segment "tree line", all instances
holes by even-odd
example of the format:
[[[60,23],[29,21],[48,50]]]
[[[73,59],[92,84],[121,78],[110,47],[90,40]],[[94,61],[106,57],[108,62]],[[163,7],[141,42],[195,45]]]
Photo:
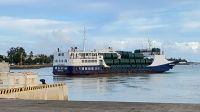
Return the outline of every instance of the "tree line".
[[[0,55],[0,62],[5,61],[5,62],[9,62],[10,64],[21,65],[27,65],[42,64],[48,64],[52,63],[53,59],[53,55],[48,56],[44,54],[36,55],[35,56],[31,50],[31,52],[27,54],[24,48],[22,47],[11,47],[7,52],[7,56]]]

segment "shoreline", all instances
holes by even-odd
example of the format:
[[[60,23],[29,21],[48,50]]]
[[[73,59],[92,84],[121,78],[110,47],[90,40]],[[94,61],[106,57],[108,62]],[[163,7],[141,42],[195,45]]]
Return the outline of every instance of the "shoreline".
[[[4,111],[23,112],[27,112],[31,110],[31,112],[52,112],[56,111],[69,112],[199,112],[200,108],[200,104],[191,104],[171,103],[149,103],[129,102],[114,102],[94,101],[52,101],[32,100],[14,100],[10,99],[6,100],[7,99],[1,99],[0,102],[1,108],[0,106],[0,111]]]
[[[10,65],[10,69],[36,69],[48,67],[52,67],[54,65],[50,64],[44,64],[40,65]]]

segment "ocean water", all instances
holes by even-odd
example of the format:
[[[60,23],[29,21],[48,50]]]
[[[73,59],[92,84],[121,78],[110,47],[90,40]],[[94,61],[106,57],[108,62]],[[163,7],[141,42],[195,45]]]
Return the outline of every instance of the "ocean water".
[[[64,82],[67,84],[69,92],[68,91],[69,96],[69,100],[74,101],[109,101],[132,102],[144,102],[167,103],[196,103],[200,104],[200,65],[179,65],[174,67],[174,69],[168,72],[159,74],[140,74],[118,75],[97,76],[71,77],[53,77],[52,68],[33,69],[21,70],[11,70],[15,72],[30,71],[37,73],[41,79],[46,79],[46,82],[49,83]]]

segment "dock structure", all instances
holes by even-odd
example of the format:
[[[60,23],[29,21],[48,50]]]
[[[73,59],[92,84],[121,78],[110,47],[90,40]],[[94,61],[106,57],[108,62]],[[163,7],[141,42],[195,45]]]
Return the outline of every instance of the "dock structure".
[[[43,83],[44,84],[40,84],[38,79],[38,75],[34,73],[30,72],[20,72],[14,73],[16,72],[10,72],[10,68],[8,63],[3,62],[1,63],[0,64],[0,98],[13,99],[40,100],[68,100],[67,89],[67,88],[66,84],[62,83],[54,84],[46,84],[44,79],[42,79]]]
[[[34,86],[25,87],[13,88],[4,89],[0,89],[0,98],[11,99],[18,99],[35,100],[68,100],[67,92],[67,88],[65,84],[63,83],[59,83],[61,84],[46,84]]]
[[[93,102],[73,101],[52,101],[26,100],[6,100],[2,99],[1,101],[0,99],[0,112],[199,112],[200,108],[200,104],[173,104],[167,103],[169,104],[163,103],[148,103],[122,102]]]

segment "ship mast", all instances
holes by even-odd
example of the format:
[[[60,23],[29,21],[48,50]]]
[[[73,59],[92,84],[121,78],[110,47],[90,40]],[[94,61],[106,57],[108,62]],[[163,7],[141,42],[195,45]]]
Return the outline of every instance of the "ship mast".
[[[153,48],[152,47],[152,41],[148,39],[149,49]]]
[[[85,51],[85,46],[86,40],[86,36],[85,25],[84,28],[84,34],[83,47],[83,51]]]

